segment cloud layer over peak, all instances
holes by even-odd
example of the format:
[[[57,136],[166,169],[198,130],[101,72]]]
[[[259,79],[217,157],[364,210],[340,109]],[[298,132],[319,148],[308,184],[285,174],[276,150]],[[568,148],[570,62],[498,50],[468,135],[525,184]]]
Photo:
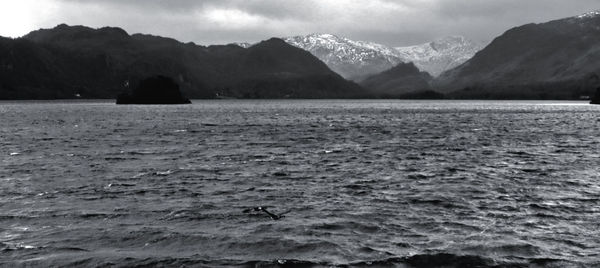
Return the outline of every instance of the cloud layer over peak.
[[[302,35],[315,32],[336,34],[358,40],[366,40],[397,46],[426,42],[446,35],[463,35],[475,40],[489,40],[512,27],[531,22],[541,22],[580,14],[600,8],[597,0],[566,1],[562,0],[496,0],[492,1],[444,0],[279,0],[127,0],[0,0],[0,35],[15,37],[39,28],[49,28],[61,23],[73,25],[79,24],[93,27],[112,26],[121,27],[131,33],[139,32],[172,37],[185,42],[191,41],[201,44],[218,44],[242,41],[253,42],[276,36]]]

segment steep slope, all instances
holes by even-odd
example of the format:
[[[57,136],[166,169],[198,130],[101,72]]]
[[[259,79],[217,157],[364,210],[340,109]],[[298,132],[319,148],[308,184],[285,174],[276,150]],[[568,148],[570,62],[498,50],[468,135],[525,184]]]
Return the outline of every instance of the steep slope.
[[[364,87],[374,94],[379,97],[415,97],[421,93],[431,91],[429,83],[433,78],[426,72],[422,72],[412,63],[401,63],[391,69],[369,77],[360,83]],[[428,93],[428,94],[423,95],[432,95]]]
[[[346,98],[366,97],[364,90],[357,84],[347,81],[337,74],[333,72],[322,62],[306,51],[289,45],[281,39],[273,38],[254,45],[236,54],[231,63],[237,69],[232,69],[229,83],[221,84],[219,95],[246,98]]]
[[[327,64],[330,68],[346,78],[359,81],[370,75],[382,72],[391,68],[402,62],[414,62],[419,69],[435,76],[439,75],[441,72],[457,66],[470,58],[479,50],[481,46],[462,37],[451,37],[443,38],[433,42],[409,47],[398,47],[394,48],[371,42],[356,41],[329,34],[310,34],[312,35],[289,37],[284,39],[287,43],[309,51]]]
[[[590,96],[599,83],[600,67],[600,12],[593,12],[584,15],[538,24],[529,24],[511,29],[496,39],[489,45],[464,64],[443,74],[436,82],[436,86],[448,92],[459,91],[452,94],[458,97],[491,98],[547,98],[570,99],[578,98],[583,95]]]
[[[101,55],[97,55],[88,57],[62,49],[45,45],[41,45],[25,39],[14,39],[0,38],[0,99],[40,99],[73,98],[78,94],[91,98],[107,97],[106,92],[116,93],[121,89],[120,84],[127,78],[114,76],[105,68],[106,58]],[[86,85],[94,84],[94,90]]]
[[[184,44],[172,39],[140,34],[130,35],[118,28],[108,28],[94,29],[82,26],[60,25],[54,28],[35,31],[19,39],[0,39],[0,98],[71,98],[78,94],[84,98],[112,98],[124,89],[126,82],[134,83],[144,78],[159,74],[175,78],[186,96],[193,98],[211,98],[225,94],[230,97],[277,98],[346,97],[362,96],[362,89],[357,85],[347,81],[332,71],[318,59],[306,51],[291,46],[279,39],[271,39],[245,49],[236,45],[203,47],[190,43]]]

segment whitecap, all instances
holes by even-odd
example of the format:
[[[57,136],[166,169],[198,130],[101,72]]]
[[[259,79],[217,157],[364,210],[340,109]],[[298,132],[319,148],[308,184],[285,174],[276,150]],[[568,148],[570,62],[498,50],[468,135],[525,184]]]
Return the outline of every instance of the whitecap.
[[[160,176],[164,176],[169,175],[174,173],[174,171],[172,170],[169,170],[165,171],[158,171],[153,174]]]
[[[148,174],[147,172],[142,172],[140,173],[139,173],[135,175],[131,178],[136,179],[137,179],[142,177]]]

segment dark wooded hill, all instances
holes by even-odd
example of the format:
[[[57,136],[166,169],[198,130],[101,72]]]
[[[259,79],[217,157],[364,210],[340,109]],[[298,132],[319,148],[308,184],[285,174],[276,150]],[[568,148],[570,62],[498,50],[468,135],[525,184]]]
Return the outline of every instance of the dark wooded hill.
[[[429,83],[432,81],[433,77],[426,72],[422,72],[412,63],[401,63],[396,66],[386,71],[371,76],[359,83],[375,97],[388,98],[437,98],[441,97],[441,94],[432,94],[433,92]]]
[[[154,75],[162,75],[175,78],[185,96],[192,98],[230,97],[235,98],[346,98],[365,97],[365,91],[358,85],[344,79],[311,54],[275,38],[264,41],[248,48],[243,48],[237,45],[201,46],[191,43],[182,43],[172,39],[155,36],[139,34],[130,35],[121,29],[108,27],[97,29],[81,26],[70,26],[62,24],[52,29],[42,29],[17,39],[0,38],[0,99],[13,99],[102,98],[114,98],[128,86],[135,87],[135,82]]]
[[[457,98],[523,99],[576,99],[582,96],[591,96],[600,81],[600,16],[598,11],[583,15],[539,24],[529,24],[511,29],[495,39],[492,43],[478,53],[470,60],[455,69],[443,73],[435,83],[435,88]]]

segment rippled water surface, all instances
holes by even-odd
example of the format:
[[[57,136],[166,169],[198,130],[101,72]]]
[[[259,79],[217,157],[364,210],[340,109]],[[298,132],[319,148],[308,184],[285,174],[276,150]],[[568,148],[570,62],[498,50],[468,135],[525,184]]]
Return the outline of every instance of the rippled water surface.
[[[600,267],[600,107],[577,102],[557,103],[550,102],[354,101],[299,100],[295,101],[199,101],[187,106],[119,106],[106,102],[0,102],[0,266],[128,266],[132,265],[169,266],[331,266],[335,265],[417,267],[485,267],[489,266]],[[266,207],[272,213],[288,212],[281,220],[272,220],[265,212],[244,210],[258,206]]]

